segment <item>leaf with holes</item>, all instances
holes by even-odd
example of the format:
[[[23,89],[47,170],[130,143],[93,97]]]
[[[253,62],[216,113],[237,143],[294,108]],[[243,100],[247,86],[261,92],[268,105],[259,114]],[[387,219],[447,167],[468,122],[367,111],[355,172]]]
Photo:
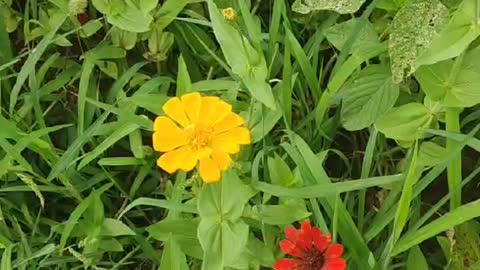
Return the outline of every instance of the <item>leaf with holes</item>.
[[[361,7],[365,0],[296,0],[292,5],[292,10],[299,13],[307,14],[313,11],[320,10],[332,10],[342,14],[354,13]]]
[[[438,0],[414,0],[400,10],[396,15],[392,23],[392,28],[389,41],[389,51],[391,59],[391,65],[394,81],[398,83],[415,72],[417,54],[419,50],[427,48],[434,36],[444,26],[447,21],[448,11],[446,7]]]

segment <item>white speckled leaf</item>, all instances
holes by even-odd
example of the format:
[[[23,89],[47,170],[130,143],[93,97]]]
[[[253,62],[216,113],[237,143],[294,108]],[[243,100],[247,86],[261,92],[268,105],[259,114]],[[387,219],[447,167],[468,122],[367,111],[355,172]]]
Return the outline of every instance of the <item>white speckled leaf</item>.
[[[448,9],[438,0],[413,0],[397,13],[392,23],[392,30],[389,41],[389,51],[391,59],[391,65],[393,78],[396,83],[401,82],[404,78],[409,76],[415,72],[416,60],[418,51],[428,47],[433,38],[446,23],[448,18]]]
[[[342,14],[347,14],[356,12],[366,0],[296,0],[292,6],[292,10],[299,13],[306,14],[316,10],[332,10]]]

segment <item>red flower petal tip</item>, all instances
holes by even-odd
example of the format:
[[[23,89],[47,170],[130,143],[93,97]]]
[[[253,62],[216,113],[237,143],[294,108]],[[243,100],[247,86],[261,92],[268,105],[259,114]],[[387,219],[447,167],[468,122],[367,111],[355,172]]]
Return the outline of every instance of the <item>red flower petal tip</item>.
[[[341,258],[344,250],[343,246],[340,244],[331,244],[331,236],[328,234],[325,235],[317,228],[312,227],[308,221],[304,221],[301,225],[300,229],[289,227],[284,231],[287,239],[280,242],[280,247],[282,252],[299,259],[279,259],[274,265],[274,270],[346,270],[346,264],[345,260]]]

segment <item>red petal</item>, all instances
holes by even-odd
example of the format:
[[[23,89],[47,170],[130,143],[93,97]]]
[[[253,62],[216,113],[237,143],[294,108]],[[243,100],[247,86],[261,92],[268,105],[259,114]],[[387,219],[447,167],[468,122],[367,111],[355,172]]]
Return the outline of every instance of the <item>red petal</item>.
[[[301,263],[301,261],[289,259],[280,259],[282,260],[278,260],[274,265],[274,269],[277,270],[292,270],[297,269],[297,268]]]
[[[284,232],[287,239],[294,243],[297,241],[298,237],[298,232],[295,228],[290,226],[291,227],[287,227]]]
[[[313,235],[313,240],[317,250],[323,253],[328,246],[329,246],[331,242],[331,238],[330,234],[324,235],[323,236],[321,232],[319,229],[315,228],[314,228],[312,233]]]
[[[303,257],[301,253],[298,249],[296,245],[292,242],[288,240],[282,240],[280,243],[280,248],[282,251],[283,252],[289,255],[301,258]]]
[[[345,270],[346,268],[346,261],[340,258],[337,258],[332,260],[327,261],[321,269],[322,270]]]
[[[344,249],[342,245],[338,244],[334,244],[330,246],[325,253],[324,256],[327,259],[332,259],[339,258],[342,254]]]
[[[312,239],[312,227],[309,221],[303,221],[301,225],[301,229],[304,233],[305,234],[305,238],[309,238]]]

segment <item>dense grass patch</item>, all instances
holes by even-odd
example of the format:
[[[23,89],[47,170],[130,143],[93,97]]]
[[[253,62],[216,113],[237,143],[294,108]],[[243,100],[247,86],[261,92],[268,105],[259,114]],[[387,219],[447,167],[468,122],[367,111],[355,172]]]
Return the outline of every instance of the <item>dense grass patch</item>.
[[[0,270],[21,269],[158,269],[163,270],[272,269],[334,270],[403,269],[478,269],[480,265],[480,203],[478,194],[480,107],[480,1],[474,0],[59,0],[0,0]]]

